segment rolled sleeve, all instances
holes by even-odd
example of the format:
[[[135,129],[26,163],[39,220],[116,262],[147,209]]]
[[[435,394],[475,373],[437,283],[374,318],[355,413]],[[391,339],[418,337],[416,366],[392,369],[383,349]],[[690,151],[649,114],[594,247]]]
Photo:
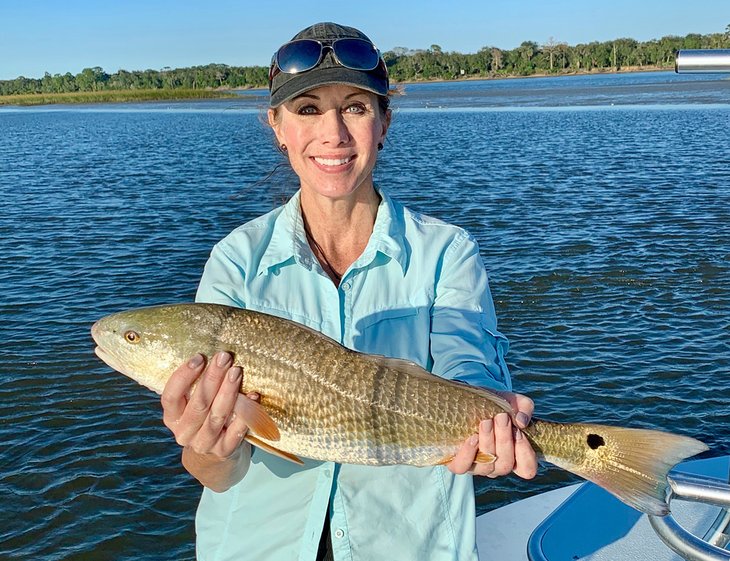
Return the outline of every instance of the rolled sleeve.
[[[505,358],[509,346],[506,337],[497,330],[495,312],[486,272],[475,240],[465,233],[455,239],[445,253],[442,268],[436,287],[436,296],[432,310],[431,343],[431,353],[433,361],[433,372],[444,377],[461,381],[474,385],[500,390],[512,390],[511,381]]]

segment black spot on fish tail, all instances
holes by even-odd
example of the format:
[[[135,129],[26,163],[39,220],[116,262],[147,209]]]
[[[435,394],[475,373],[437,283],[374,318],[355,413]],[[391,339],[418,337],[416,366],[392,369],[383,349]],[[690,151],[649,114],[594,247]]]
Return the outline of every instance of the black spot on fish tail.
[[[590,448],[594,450],[600,447],[605,445],[605,441],[604,438],[597,434],[589,434],[587,437],[587,443]]]

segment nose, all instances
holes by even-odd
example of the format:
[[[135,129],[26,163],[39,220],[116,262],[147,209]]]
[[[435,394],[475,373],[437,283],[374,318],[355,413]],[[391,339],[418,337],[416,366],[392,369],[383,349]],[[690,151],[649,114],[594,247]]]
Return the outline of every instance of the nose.
[[[349,131],[341,113],[336,110],[329,110],[324,113],[321,125],[321,130],[323,143],[337,146],[348,143],[350,139]]]

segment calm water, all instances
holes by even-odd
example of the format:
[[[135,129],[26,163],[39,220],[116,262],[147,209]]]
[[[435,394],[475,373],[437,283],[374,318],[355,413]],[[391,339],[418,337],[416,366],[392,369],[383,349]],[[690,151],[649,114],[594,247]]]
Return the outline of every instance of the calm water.
[[[511,340],[510,362],[516,387],[535,398],[539,415],[557,420],[601,421],[669,429],[702,438],[717,454],[730,452],[730,89],[730,80],[659,73],[410,86],[399,100],[391,133],[376,172],[378,182],[416,209],[465,226],[479,239],[491,281],[501,327]],[[190,300],[210,248],[231,229],[280,203],[295,188],[291,174],[280,170],[266,183],[254,185],[281,161],[261,121],[257,92],[232,101],[0,110],[0,256],[0,331],[0,559],[104,559],[193,560],[193,516],[200,490],[179,466],[179,449],[161,423],[158,398],[100,363],[95,357],[88,329],[99,316],[133,306]],[[485,510],[573,480],[566,472],[544,467],[534,482],[480,480],[479,506]]]

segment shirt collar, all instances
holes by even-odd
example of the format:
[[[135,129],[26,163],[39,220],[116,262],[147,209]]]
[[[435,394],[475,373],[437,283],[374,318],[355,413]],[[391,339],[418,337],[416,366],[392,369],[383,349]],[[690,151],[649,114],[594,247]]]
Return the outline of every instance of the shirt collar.
[[[283,206],[281,212],[275,217],[271,238],[259,264],[257,276],[282,266],[289,260],[311,270],[315,258],[307,241],[301,212],[300,190]],[[363,253],[357,261],[355,265],[368,266],[380,253],[398,262],[405,275],[408,263],[408,248],[405,237],[404,207],[392,200],[386,191],[376,187],[381,199],[371,237]]]
[[[405,232],[404,207],[390,197],[386,190],[376,187],[377,191],[381,198],[372,235],[364,252],[358,260],[364,263],[369,263],[380,253],[396,261],[400,266],[404,275],[408,266],[408,245],[406,241]]]

